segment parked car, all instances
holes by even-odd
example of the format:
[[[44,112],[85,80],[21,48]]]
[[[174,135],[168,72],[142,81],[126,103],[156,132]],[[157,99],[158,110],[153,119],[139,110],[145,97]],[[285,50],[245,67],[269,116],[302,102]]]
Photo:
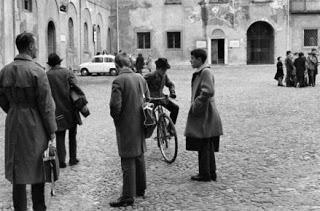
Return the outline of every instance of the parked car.
[[[94,56],[91,62],[89,62],[83,63],[79,65],[81,75],[84,76],[90,75],[94,73],[97,74],[103,74],[108,73],[113,76],[118,75],[118,72],[115,66],[115,65],[114,61],[115,57],[114,55],[97,55],[95,56]]]

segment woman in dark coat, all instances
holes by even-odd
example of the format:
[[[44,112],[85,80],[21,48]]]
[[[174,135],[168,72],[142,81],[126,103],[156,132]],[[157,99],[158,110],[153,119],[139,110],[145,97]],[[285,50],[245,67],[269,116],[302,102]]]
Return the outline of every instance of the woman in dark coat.
[[[277,60],[278,61],[277,64],[277,71],[275,76],[274,79],[278,81],[278,86],[284,86],[282,82],[283,80],[284,75],[283,68],[283,64],[281,60],[281,57],[278,57]]]
[[[191,52],[191,66],[197,70],[193,73],[192,82],[191,105],[189,112],[185,132],[187,150],[198,151],[199,167],[199,174],[191,177],[192,180],[201,181],[216,181],[216,165],[214,152],[219,150],[219,143],[220,137],[223,133],[221,120],[215,104],[214,93],[215,95],[214,78],[211,68],[205,65],[207,54],[203,49],[196,49]]]

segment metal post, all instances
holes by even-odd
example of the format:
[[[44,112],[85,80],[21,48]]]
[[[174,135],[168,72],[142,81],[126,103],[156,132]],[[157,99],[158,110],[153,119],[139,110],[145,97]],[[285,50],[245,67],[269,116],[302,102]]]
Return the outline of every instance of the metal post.
[[[119,50],[120,46],[119,48],[120,45],[119,40],[119,9],[118,0],[116,0],[116,18],[117,26],[116,24],[117,38],[117,52],[119,52],[120,48]]]

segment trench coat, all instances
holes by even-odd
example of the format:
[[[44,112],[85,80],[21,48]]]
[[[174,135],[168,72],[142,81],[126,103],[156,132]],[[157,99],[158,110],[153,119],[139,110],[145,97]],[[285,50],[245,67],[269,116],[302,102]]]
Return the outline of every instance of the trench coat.
[[[32,184],[44,182],[43,153],[47,148],[50,135],[56,131],[55,112],[55,106],[46,74],[43,68],[36,64],[29,55],[21,54],[15,57],[13,62],[5,66],[0,72],[0,106],[7,114],[5,122],[5,176],[10,182],[18,184]]]
[[[56,107],[56,120],[58,128],[58,131],[64,131],[73,127],[77,124],[81,124],[81,119],[78,111],[74,105],[71,99],[70,95],[71,87],[77,87],[77,83],[76,78],[73,72],[65,68],[59,66],[55,66],[50,69],[47,73],[48,78],[51,88],[52,95],[55,101]]]
[[[119,156],[122,158],[131,158],[139,156],[146,151],[146,147],[144,131],[144,127],[143,123],[144,119],[142,108],[142,104],[144,100],[143,94],[147,100],[150,96],[147,84],[144,78],[139,74],[134,73],[131,69],[127,68],[123,68],[119,73],[118,77],[113,81],[112,88],[111,97],[109,105],[110,107],[110,114],[113,118],[116,130],[117,143]]]
[[[214,93],[215,95],[214,81],[214,77],[212,71],[210,67],[202,66],[198,70],[194,72],[192,79],[191,100],[191,106],[189,111],[187,120],[186,127],[184,134],[187,137],[200,139],[209,138],[217,136],[223,135],[223,131],[222,124],[218,111],[215,104]]]

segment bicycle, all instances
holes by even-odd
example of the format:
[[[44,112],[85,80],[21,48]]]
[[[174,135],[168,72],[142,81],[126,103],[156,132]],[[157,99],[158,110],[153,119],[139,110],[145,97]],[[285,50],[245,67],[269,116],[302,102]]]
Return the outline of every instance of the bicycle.
[[[173,122],[169,116],[165,113],[163,108],[162,103],[163,102],[169,98],[166,94],[164,97],[156,98],[151,98],[150,102],[154,103],[154,110],[156,117],[157,135],[156,139],[157,139],[158,146],[163,157],[165,161],[165,162],[170,163],[169,164],[174,162],[177,156],[178,148],[178,140],[176,130]]]

